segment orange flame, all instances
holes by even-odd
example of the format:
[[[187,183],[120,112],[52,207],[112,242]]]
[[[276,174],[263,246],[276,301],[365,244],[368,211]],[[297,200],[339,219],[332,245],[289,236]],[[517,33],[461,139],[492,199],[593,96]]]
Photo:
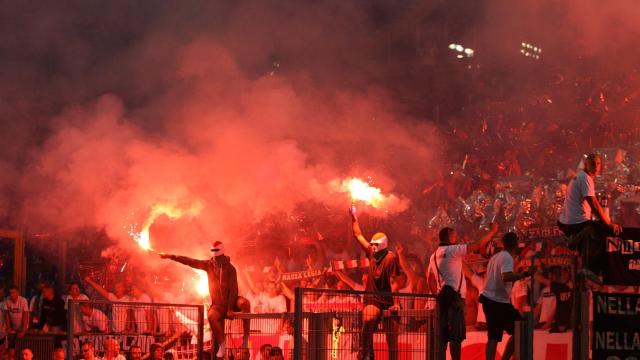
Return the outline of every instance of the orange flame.
[[[362,201],[376,208],[380,207],[385,200],[385,198],[382,194],[380,189],[369,185],[369,184],[357,178],[353,178],[346,181],[346,186],[351,195],[352,201],[358,200]],[[343,180],[343,186],[345,186],[345,182]]]
[[[151,226],[158,217],[162,215],[165,215],[173,219],[178,219],[185,215],[194,216],[199,214],[203,207],[202,202],[197,201],[192,206],[187,209],[184,209],[172,204],[167,203],[163,204],[157,204],[153,206],[150,214],[143,224],[140,232],[131,234],[133,238],[144,251],[154,251],[151,246],[149,230]]]

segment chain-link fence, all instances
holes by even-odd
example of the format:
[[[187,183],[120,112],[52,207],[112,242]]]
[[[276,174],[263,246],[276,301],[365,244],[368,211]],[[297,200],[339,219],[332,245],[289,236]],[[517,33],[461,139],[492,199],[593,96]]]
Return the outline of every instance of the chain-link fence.
[[[174,352],[174,359],[203,359],[204,332],[204,309],[202,305],[191,305],[148,303],[133,303],[98,301],[70,301],[67,316],[67,336],[61,345],[66,349],[67,359],[84,359],[84,344],[88,345],[97,356],[101,356],[106,352],[126,354],[133,350],[142,352],[143,356],[158,348],[163,352]]]
[[[293,359],[352,359],[373,358],[394,360],[399,359],[432,359],[436,357],[437,345],[436,306],[435,297],[430,295],[414,294],[379,293],[356,291],[297,288],[296,293],[295,315],[291,324],[294,342]]]

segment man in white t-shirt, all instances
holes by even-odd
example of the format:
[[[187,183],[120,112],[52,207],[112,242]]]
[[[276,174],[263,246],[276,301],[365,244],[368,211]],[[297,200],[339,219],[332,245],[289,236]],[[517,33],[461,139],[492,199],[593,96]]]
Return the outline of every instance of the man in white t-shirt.
[[[92,307],[89,303],[81,303],[80,307],[81,317],[85,332],[98,332],[102,333],[107,332],[108,328],[108,319],[106,315],[101,311]]]
[[[127,303],[131,302],[131,298],[126,292],[126,285],[122,282],[116,282],[114,285],[114,293],[112,293],[103,288],[100,284],[96,283],[91,277],[87,276],[84,280],[92,287],[103,297],[109,301],[114,302]],[[113,304],[111,312],[112,322],[112,329],[114,333],[128,332],[132,330],[129,325],[131,316],[129,306],[122,304]]]
[[[611,234],[619,235],[622,231],[621,226],[612,222],[609,216],[603,209],[596,196],[594,179],[601,169],[601,157],[596,154],[589,154],[584,160],[584,169],[571,179],[568,186],[566,196],[558,220],[558,227],[571,239],[570,244],[577,246],[586,242],[588,246],[588,253],[583,252],[583,259],[588,261],[588,267],[598,272],[602,269],[603,263],[602,255],[605,243],[604,239],[606,235]],[[592,221],[592,214],[597,217],[600,221]]]
[[[533,272],[514,272],[514,262],[513,257],[517,250],[517,237],[515,233],[509,232],[504,235],[502,241],[504,249],[493,256],[488,263],[485,284],[480,296],[479,300],[483,307],[487,322],[488,334],[488,341],[485,350],[487,359],[495,360],[497,344],[502,340],[503,331],[511,335],[505,347],[502,359],[509,360],[513,354],[514,349],[513,340],[515,321],[521,319],[520,314],[511,303],[512,282],[531,276]]]
[[[464,256],[483,248],[493,237],[497,233],[498,227],[494,222],[489,231],[481,239],[470,244],[457,244],[458,240],[456,231],[448,227],[441,229],[439,233],[440,244],[431,257],[429,269],[433,276],[429,276],[429,287],[438,293],[437,299],[440,319],[440,353],[443,359],[445,357],[447,344],[449,344],[449,351],[452,359],[457,360],[461,359],[461,343],[466,338],[465,309],[466,284],[463,273],[463,260]]]
[[[72,282],[69,286],[69,291],[67,295],[63,296],[63,300],[65,303],[65,310],[69,311],[69,302],[73,300],[74,301],[89,300],[88,296],[81,293],[80,284],[76,282]],[[82,315],[79,311],[79,309],[77,305],[72,308],[73,314],[73,333],[78,333],[83,331]]]
[[[149,306],[138,305],[137,304],[133,310],[136,329],[137,333],[142,333],[155,335],[156,322],[153,311]],[[138,284],[134,283],[131,288],[131,301],[138,303],[146,303],[148,304],[152,302],[151,297],[146,293],[143,290]]]
[[[4,312],[5,322],[9,336],[9,346],[10,358],[15,357],[15,342],[17,337],[23,337],[28,329],[29,323],[29,307],[26,299],[20,296],[18,288],[15,285],[9,288],[9,297],[4,302]]]

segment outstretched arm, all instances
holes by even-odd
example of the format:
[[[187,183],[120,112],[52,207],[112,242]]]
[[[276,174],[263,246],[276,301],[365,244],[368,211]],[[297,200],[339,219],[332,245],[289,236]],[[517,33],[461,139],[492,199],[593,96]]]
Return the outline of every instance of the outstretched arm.
[[[370,255],[371,250],[369,244],[369,243],[366,239],[362,234],[356,214],[356,209],[353,204],[349,212],[352,218],[352,226],[353,234],[356,239],[361,247]]]
[[[109,292],[105,289],[99,284],[93,280],[90,276],[86,276],[84,280],[93,288],[104,298],[108,300],[109,296]]]
[[[171,254],[159,253],[160,258],[165,259],[169,259],[183,264],[193,268],[203,270],[207,270],[209,262],[208,260],[199,260],[183,256],[173,255]]]
[[[485,247],[490,240],[494,237],[498,230],[498,226],[497,223],[492,223],[491,226],[490,230],[479,240],[473,243],[467,245],[467,254],[472,253],[477,251],[480,249]]]

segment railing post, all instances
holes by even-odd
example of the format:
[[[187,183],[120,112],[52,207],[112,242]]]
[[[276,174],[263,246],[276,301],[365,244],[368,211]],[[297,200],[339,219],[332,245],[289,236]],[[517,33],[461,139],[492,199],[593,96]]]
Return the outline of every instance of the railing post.
[[[203,359],[204,347],[204,320],[205,316],[204,311],[204,305],[198,305],[198,337],[197,335],[198,343],[198,359]],[[212,353],[213,351],[213,337],[212,339]]]
[[[68,360],[73,360],[73,352],[74,346],[73,342],[74,338],[73,330],[74,318],[74,309],[77,304],[76,300],[67,299],[67,345],[66,353],[67,351],[66,358]]]
[[[295,288],[295,301],[294,324],[294,360],[303,360],[303,338],[302,334],[303,328],[303,288]]]

